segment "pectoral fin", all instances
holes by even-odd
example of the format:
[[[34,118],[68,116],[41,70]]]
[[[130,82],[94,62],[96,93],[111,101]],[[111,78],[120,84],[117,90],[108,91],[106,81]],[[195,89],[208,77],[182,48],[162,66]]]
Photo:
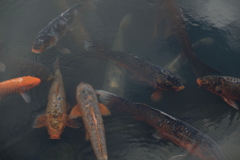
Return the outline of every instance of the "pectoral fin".
[[[158,89],[156,89],[156,90],[151,96],[151,100],[154,102],[159,102],[162,98],[162,91]]]
[[[81,125],[80,124],[78,121],[71,119],[68,117],[67,120],[67,126],[73,128],[80,128]]]
[[[31,101],[30,95],[28,94],[29,93],[23,92],[19,94],[23,97],[23,99],[26,101],[24,102],[30,103]]]
[[[81,114],[81,113],[77,104],[76,106],[74,106],[72,110],[71,111],[71,112],[69,116],[70,119],[74,119],[82,115]]]
[[[34,128],[40,128],[46,125],[46,118],[45,114],[38,116],[35,121],[33,127]]]
[[[107,107],[101,103],[98,103],[100,111],[103,116],[107,116],[112,114],[111,113]]]
[[[231,106],[236,109],[238,110],[239,109],[235,101],[231,99],[227,98],[223,96],[221,96],[224,100],[226,102]]]
[[[172,31],[170,27],[168,26],[167,25],[164,35],[164,39],[165,39],[169,38],[172,34]]]

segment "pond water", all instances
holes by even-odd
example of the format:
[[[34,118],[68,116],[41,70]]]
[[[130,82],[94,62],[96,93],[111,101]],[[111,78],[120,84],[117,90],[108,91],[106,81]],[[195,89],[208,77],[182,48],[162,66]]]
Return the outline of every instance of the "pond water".
[[[72,54],[62,54],[54,47],[40,54],[32,53],[31,48],[32,43],[38,32],[42,29],[53,19],[61,13],[78,2],[74,0],[17,0],[0,0],[0,45],[1,49],[0,56],[4,61],[7,71],[1,74],[0,80],[2,81],[21,76],[38,74],[38,67],[34,67],[23,60],[30,60],[46,67],[54,74],[53,66],[57,56],[61,57],[60,68],[63,78],[68,105],[72,107],[76,104],[76,87],[81,81],[91,84],[94,89],[105,89],[121,96],[133,102],[144,103],[167,113],[193,126],[213,139],[220,147],[224,156],[224,160],[235,160],[240,159],[240,140],[239,136],[240,130],[240,116],[239,111],[233,108],[223,101],[221,97],[213,94],[203,88],[199,88],[189,63],[177,69],[175,73],[184,80],[185,89],[178,92],[164,91],[162,100],[156,103],[151,101],[150,96],[155,90],[146,83],[138,80],[131,72],[120,69],[120,77],[112,77],[109,67],[114,65],[103,58],[95,57],[83,57],[81,53],[84,49],[83,45],[85,40],[96,40],[113,49],[127,52],[140,57],[147,61],[159,66],[164,67],[170,63],[179,55],[180,49],[173,36],[166,39],[164,36],[166,25],[164,21],[155,21],[157,9],[157,2],[153,0],[102,0],[94,1],[95,7],[84,12],[78,23],[59,41],[60,45],[69,49]],[[96,160],[90,141],[86,141],[84,126],[77,129],[66,127],[60,140],[49,139],[46,127],[35,129],[32,126],[37,116],[45,112],[48,93],[52,80],[42,82],[42,83],[29,91],[32,99],[32,103],[26,103],[19,94],[13,94],[3,97],[0,101],[0,160]],[[204,38],[211,39],[211,43],[205,44],[194,48],[194,52],[203,62],[220,71],[218,75],[240,77],[240,53],[240,16],[238,11],[240,4],[239,0],[179,0],[188,34],[193,44]],[[166,160],[173,156],[189,153],[183,148],[178,146],[167,140],[153,137],[155,130],[144,122],[136,120],[131,114],[113,111],[111,116],[103,117],[106,135],[106,140],[109,160]],[[113,89],[105,84],[115,78],[121,88]],[[188,155],[182,159],[191,160],[199,160],[194,156]]]

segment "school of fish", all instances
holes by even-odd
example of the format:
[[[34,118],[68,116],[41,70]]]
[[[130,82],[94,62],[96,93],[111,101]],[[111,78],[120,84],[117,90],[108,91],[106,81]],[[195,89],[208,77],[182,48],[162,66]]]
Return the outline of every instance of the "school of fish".
[[[104,123],[102,116],[110,116],[112,110],[131,113],[139,120],[143,121],[151,126],[157,131],[157,135],[185,149],[191,154],[203,160],[225,160],[220,148],[214,140],[207,135],[183,121],[159,110],[142,103],[135,103],[109,92],[102,90],[94,90],[92,86],[85,82],[80,82],[76,88],[76,105],[71,108],[66,101],[66,95],[64,87],[64,80],[61,73],[61,58],[57,56],[54,65],[54,74],[45,66],[29,60],[8,56],[0,55],[0,72],[3,76],[4,81],[0,82],[0,95],[1,99],[6,97],[11,94],[19,93],[27,103],[32,102],[28,91],[33,88],[38,89],[37,86],[44,81],[51,81],[51,86],[48,92],[48,96],[45,113],[37,116],[33,124],[33,128],[40,128],[46,126],[50,139],[60,139],[63,132],[66,126],[76,128],[80,128],[79,116],[83,121],[84,126],[86,133],[86,140],[90,139],[91,144],[97,160],[108,160],[107,148]],[[175,0],[156,0],[159,6],[156,14],[162,14],[166,22],[167,26],[165,34],[165,39],[173,35],[177,41],[180,47],[181,53],[179,57],[185,57],[188,61],[193,71],[197,78],[196,81],[198,85],[219,96],[232,107],[238,110],[239,109],[235,100],[240,101],[240,79],[234,77],[214,75],[208,75],[207,72],[220,73],[219,71],[207,65],[200,60],[193,51],[191,42],[187,32],[179,5]],[[151,97],[152,101],[157,102],[162,99],[162,90],[168,90],[177,92],[183,90],[185,87],[181,78],[176,74],[167,69],[151,63],[139,57],[120,51],[112,50],[100,42],[86,40],[84,48],[83,56],[101,57],[116,62],[116,64],[128,70],[141,81],[145,82],[155,90]],[[58,45],[58,41],[72,29],[75,21],[81,17],[83,12],[87,12],[91,6],[90,1],[84,0],[58,15],[41,30],[39,32],[33,42],[30,50],[34,53],[41,53],[46,51],[55,46],[62,53],[69,54],[71,51]],[[160,17],[156,15],[155,22]]]

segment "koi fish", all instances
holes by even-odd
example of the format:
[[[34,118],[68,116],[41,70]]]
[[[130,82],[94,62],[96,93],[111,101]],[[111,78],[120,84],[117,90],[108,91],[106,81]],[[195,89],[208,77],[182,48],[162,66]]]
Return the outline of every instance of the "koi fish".
[[[73,128],[79,128],[79,125],[67,117],[67,108],[66,99],[62,77],[59,67],[59,59],[57,59],[55,63],[55,76],[48,95],[48,101],[47,105],[46,114],[45,114],[38,116],[33,127],[35,128],[39,128],[45,126],[46,126],[51,139],[60,139],[60,135],[61,135],[66,125]]]
[[[156,102],[160,100],[162,95],[161,90],[172,90],[176,91],[176,92],[181,90],[184,89],[184,85],[182,84],[181,79],[166,69],[160,67],[143,60],[136,56],[130,55],[130,54],[118,51],[113,51],[105,49],[106,47],[99,43],[94,43],[86,40],[85,44],[85,48],[88,52],[85,54],[92,55],[101,56],[108,59],[112,60],[116,62],[121,66],[128,69],[141,79],[140,80],[144,81],[153,86],[156,90],[151,96],[152,100]]]
[[[198,82],[199,86],[202,86],[211,92],[222,97],[224,100],[226,102],[231,106],[236,109],[239,109],[235,101],[233,100],[237,100],[240,101],[240,80],[239,78],[224,76],[217,76],[214,75],[210,76],[206,76],[197,79],[197,84]]]
[[[33,42],[32,47],[32,52],[36,53],[40,53],[45,51],[56,45],[57,45],[58,40],[60,40],[67,32],[72,26],[73,23],[78,15],[85,10],[86,6],[87,6],[85,2],[80,2],[78,3],[69,9],[65,11],[55,18],[44,28],[39,32],[37,36]],[[68,49],[64,48],[63,48],[58,45],[57,48],[65,53],[71,53]]]
[[[104,115],[110,115],[110,111],[103,105],[98,103],[97,97],[95,92],[93,88],[88,84],[82,82],[78,85],[76,95],[77,101],[78,103],[72,110],[69,117],[72,118],[76,118],[80,116],[82,116],[82,117],[86,131],[86,138],[88,139],[90,138],[91,143],[96,156],[98,160],[107,160],[108,158],[105,139],[105,131],[101,113]]]
[[[12,56],[1,55],[0,57],[1,61],[4,65],[5,66],[0,65],[0,72],[3,71],[4,71],[2,75],[5,79],[16,78],[14,77],[31,76],[36,77],[40,79],[42,80],[40,81],[47,81],[53,78],[53,75],[49,69],[43,65],[29,60]]]
[[[177,0],[163,0],[165,1],[160,0],[161,6],[161,10],[163,14],[168,26],[165,33],[165,38],[166,38],[173,34],[178,42],[181,48],[181,52],[182,56],[187,58],[190,62],[192,69],[198,78],[199,77],[206,75],[206,72],[220,73],[220,72],[207,65],[200,60],[195,54],[193,51],[189,36],[188,35],[186,28],[184,25],[184,21],[182,15],[182,13],[176,1]]]
[[[136,118],[143,121],[147,123],[157,130],[159,136],[168,140],[184,148],[189,151],[193,155],[197,156],[203,160],[223,160],[222,154],[220,149],[216,143],[209,137],[200,131],[188,124],[182,121],[159,110],[151,107],[145,104],[131,102],[111,93],[101,90],[95,90],[98,97],[99,102],[107,106],[110,110],[113,109],[120,111],[128,112],[135,115]]]
[[[26,77],[21,77],[8,80],[1,82],[0,83],[0,97],[6,96],[6,95],[14,93],[20,93],[24,100],[28,103],[30,103],[31,99],[29,95],[24,91],[26,91],[40,84],[41,80],[39,78],[28,76],[24,76]]]

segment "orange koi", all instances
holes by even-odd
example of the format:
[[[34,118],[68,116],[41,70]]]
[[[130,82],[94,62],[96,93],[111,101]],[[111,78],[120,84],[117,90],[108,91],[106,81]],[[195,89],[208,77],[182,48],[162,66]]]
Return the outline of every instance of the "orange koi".
[[[6,95],[14,93],[20,93],[24,100],[28,103],[30,103],[31,100],[29,95],[24,91],[26,91],[40,84],[41,80],[39,78],[28,76],[24,76],[26,77],[21,77],[8,80],[1,82],[0,83],[0,97],[6,96]]]
[[[55,63],[55,67],[56,69],[55,74],[54,81],[50,89],[48,96],[48,102],[46,112],[46,114],[41,115],[37,117],[36,122],[35,120],[34,128],[39,128],[45,126],[46,126],[51,139],[60,139],[60,135],[61,135],[66,125],[73,128],[79,128],[79,125],[73,121],[68,118],[67,113],[67,109],[66,98],[64,88],[64,86],[61,73],[60,72],[58,64],[59,63],[58,58]]]

